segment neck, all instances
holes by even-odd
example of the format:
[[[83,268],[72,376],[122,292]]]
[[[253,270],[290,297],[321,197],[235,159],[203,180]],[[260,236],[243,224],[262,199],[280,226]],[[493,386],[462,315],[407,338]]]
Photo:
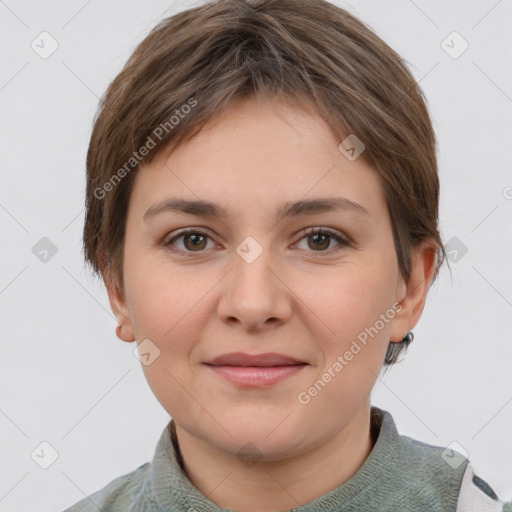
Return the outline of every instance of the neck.
[[[344,483],[356,473],[370,454],[374,443],[370,430],[370,404],[366,403],[343,429],[323,443],[306,452],[283,460],[271,461],[261,461],[249,467],[242,466],[238,457],[193,436],[176,424],[176,433],[184,469],[189,479],[200,492],[221,508],[228,508],[243,512],[287,510],[304,505],[327,493]]]

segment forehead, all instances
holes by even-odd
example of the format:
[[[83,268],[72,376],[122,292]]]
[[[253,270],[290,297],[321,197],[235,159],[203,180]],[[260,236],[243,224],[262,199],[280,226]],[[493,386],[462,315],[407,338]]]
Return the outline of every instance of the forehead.
[[[176,147],[170,155],[162,154],[138,171],[132,194],[133,206],[144,211],[171,196],[217,203],[224,206],[225,213],[250,212],[252,207],[283,212],[283,204],[321,197],[341,197],[359,204],[373,215],[385,213],[385,199],[378,175],[361,157],[351,162],[337,149],[341,141],[336,140],[328,125],[319,116],[282,104],[268,104],[252,99],[240,103],[208,122],[196,136]]]

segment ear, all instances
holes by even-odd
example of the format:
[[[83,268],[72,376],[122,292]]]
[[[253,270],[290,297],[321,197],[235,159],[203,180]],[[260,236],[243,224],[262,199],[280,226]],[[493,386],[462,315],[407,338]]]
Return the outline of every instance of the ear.
[[[107,263],[101,266],[101,272],[107,291],[111,308],[118,321],[119,325],[116,330],[116,334],[121,341],[130,342],[135,341],[135,338],[125,294],[124,287],[113,276],[111,265]]]
[[[396,301],[400,303],[401,309],[397,312],[393,321],[390,336],[390,341],[395,342],[400,342],[408,332],[412,330],[419,320],[424,308],[428,291],[434,275],[436,259],[437,245],[434,240],[428,239],[422,243],[419,247],[412,251],[411,258],[411,264],[412,266],[410,278],[406,284],[400,277],[400,283],[397,290]]]

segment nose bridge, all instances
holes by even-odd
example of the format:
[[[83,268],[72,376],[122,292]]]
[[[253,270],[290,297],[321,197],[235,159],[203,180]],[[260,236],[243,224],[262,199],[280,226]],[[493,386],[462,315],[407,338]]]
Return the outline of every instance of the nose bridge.
[[[233,281],[238,294],[246,298],[245,295],[251,296],[265,294],[271,294],[273,290],[275,277],[272,269],[276,267],[269,240],[272,237],[257,236],[247,236],[236,248],[236,253],[237,257],[235,259]],[[256,300],[262,300],[264,297],[257,297]]]
[[[283,320],[289,313],[289,302],[286,295],[286,287],[276,275],[278,266],[270,245],[270,236],[259,236],[257,241],[256,236],[247,236],[237,247],[230,279],[222,297],[218,313],[225,318],[235,318],[247,326],[261,326],[267,319],[276,318]]]

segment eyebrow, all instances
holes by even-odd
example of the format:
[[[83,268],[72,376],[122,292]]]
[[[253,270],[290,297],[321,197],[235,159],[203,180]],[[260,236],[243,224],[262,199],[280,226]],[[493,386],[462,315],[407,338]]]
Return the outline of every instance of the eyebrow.
[[[330,197],[328,198],[320,198],[308,200],[301,200],[294,202],[286,202],[280,207],[276,215],[276,220],[280,221],[285,218],[294,217],[302,215],[313,214],[335,211],[346,211],[355,213],[368,218],[370,215],[369,211],[360,204],[343,197]],[[181,198],[170,198],[152,206],[144,213],[143,218],[146,222],[157,215],[167,212],[175,212],[207,217],[212,217],[227,220],[229,216],[226,210],[218,204],[206,201],[198,200],[189,200]]]

